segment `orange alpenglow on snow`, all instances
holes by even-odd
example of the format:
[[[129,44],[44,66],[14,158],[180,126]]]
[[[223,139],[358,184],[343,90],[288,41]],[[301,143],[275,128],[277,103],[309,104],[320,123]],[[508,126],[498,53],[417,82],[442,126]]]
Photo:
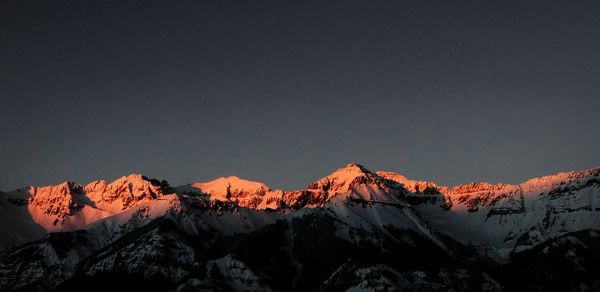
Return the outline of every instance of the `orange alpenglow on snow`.
[[[27,190],[29,198],[28,210],[33,220],[49,232],[75,230],[99,220],[119,213],[148,201],[167,196],[159,184],[151,182],[139,174],[134,174],[122,177],[108,184],[103,180],[94,181],[85,186],[82,186],[72,182],[65,182],[55,186],[31,187]],[[175,199],[175,195],[171,194],[168,199]]]
[[[99,221],[107,222],[106,218],[116,218],[109,224],[118,224],[122,220],[115,217],[121,216],[127,220],[137,212],[142,212],[146,218],[156,218],[180,204],[182,199],[190,198],[205,208],[226,204],[234,208],[243,207],[253,210],[278,210],[286,212],[305,208],[328,207],[341,208],[348,204],[383,204],[400,208],[413,208],[433,218],[441,217],[431,222],[455,222],[456,227],[477,229],[489,223],[488,217],[497,214],[508,214],[527,213],[534,222],[547,213],[542,207],[550,203],[557,204],[558,210],[575,210],[579,208],[595,210],[600,206],[583,206],[588,202],[598,202],[593,193],[586,193],[587,187],[597,181],[600,174],[600,168],[560,173],[532,179],[516,185],[505,184],[473,183],[451,187],[440,186],[431,182],[410,179],[393,172],[372,172],[357,163],[351,163],[308,185],[306,189],[290,191],[274,190],[263,183],[252,181],[235,176],[223,177],[207,182],[200,182],[172,188],[166,181],[160,181],[137,174],[122,177],[110,183],[103,180],[94,181],[84,186],[71,182],[65,182],[54,186],[30,187],[3,194],[0,217],[5,224],[0,226],[0,234],[8,234],[2,244],[6,246],[38,238],[48,232],[69,231],[85,228]],[[579,199],[544,201],[561,191],[580,192]],[[591,224],[596,220],[581,215],[582,227]],[[467,229],[463,234],[475,234]],[[439,213],[440,209],[451,211]],[[515,221],[509,224],[521,224]]]

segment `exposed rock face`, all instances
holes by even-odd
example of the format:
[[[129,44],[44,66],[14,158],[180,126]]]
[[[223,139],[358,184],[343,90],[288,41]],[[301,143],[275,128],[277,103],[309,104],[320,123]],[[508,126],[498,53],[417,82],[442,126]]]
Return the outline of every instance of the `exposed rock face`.
[[[138,174],[134,174],[120,178],[109,184],[102,180],[92,182],[85,186],[72,182],[64,182],[57,185],[41,187],[31,187],[13,192],[7,195],[12,205],[21,205],[27,209],[30,218],[12,218],[19,221],[31,220],[49,232],[76,230],[101,219],[111,216],[135,207],[144,202],[158,199],[167,194],[167,191],[171,191],[166,182],[162,183],[142,176]],[[25,204],[21,198],[26,198]]]
[[[74,214],[79,209],[83,207],[84,196],[82,187],[72,182],[65,182],[56,186],[38,187],[30,187],[29,192],[31,196],[29,200],[29,207],[40,221],[45,217],[55,218],[51,223],[54,227],[58,224],[63,225],[66,219]]]
[[[157,180],[148,178],[138,174],[133,174],[128,176],[120,178],[109,184],[102,180],[92,182],[84,187],[84,191],[93,203],[106,209],[110,209],[116,212],[128,209],[139,203],[159,198],[164,195],[172,191],[166,181],[160,182]]]

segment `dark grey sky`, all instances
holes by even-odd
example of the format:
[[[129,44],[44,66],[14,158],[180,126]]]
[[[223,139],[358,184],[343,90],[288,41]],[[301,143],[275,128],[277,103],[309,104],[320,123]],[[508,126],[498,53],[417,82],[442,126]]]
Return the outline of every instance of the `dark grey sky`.
[[[582,169],[600,165],[600,1],[162,1],[5,1],[0,2],[0,191],[31,184],[42,185],[70,179],[84,184],[95,178],[113,179],[134,171],[180,184],[232,175],[263,181],[273,187],[298,188],[354,160],[373,170],[390,170],[444,184],[457,184],[471,181],[514,182],[563,170]]]

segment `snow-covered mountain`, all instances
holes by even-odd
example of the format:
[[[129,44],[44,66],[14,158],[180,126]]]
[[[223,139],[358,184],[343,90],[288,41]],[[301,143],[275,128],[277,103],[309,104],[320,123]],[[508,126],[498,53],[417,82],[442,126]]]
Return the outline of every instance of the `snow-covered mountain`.
[[[97,221],[120,213],[155,200],[164,200],[175,199],[175,194],[165,181],[161,182],[149,179],[139,174],[133,174],[128,176],[120,178],[109,184],[102,180],[95,181],[83,186],[73,182],[66,182],[56,185],[37,187],[32,186],[7,193],[0,198],[2,222],[0,226],[1,238],[0,246],[5,247],[21,244],[38,238],[48,232],[56,232],[77,230]]]
[[[563,287],[578,289],[600,287],[599,279],[593,276],[600,266],[591,255],[600,251],[600,246],[589,246],[600,233],[600,168],[559,174],[529,180],[518,185],[477,183],[451,187],[440,186],[432,182],[413,180],[392,172],[373,172],[358,164],[352,163],[308,185],[306,189],[290,191],[274,190],[264,184],[233,176],[175,187],[165,182],[135,174],[111,182],[95,181],[84,186],[71,182],[45,187],[30,187],[0,194],[0,228],[3,250],[0,261],[0,290],[65,290],[125,288],[189,291],[202,290],[288,291],[293,290],[346,290],[499,291],[504,288],[520,290],[519,281],[527,282],[526,287],[544,290],[551,286],[543,284],[543,273],[537,281],[510,276],[516,262],[531,258],[557,261],[553,258],[544,259],[544,253],[558,258],[562,249],[575,256],[574,263],[584,263],[582,276]],[[554,273],[577,273],[577,266],[562,267],[556,263]],[[579,241],[586,247],[578,250]],[[570,241],[576,251],[570,252]]]
[[[516,185],[504,184],[474,183],[452,187],[440,187],[434,184],[410,181],[387,173],[381,175],[401,183],[405,183],[411,187],[416,184],[416,189],[409,200],[412,204],[434,229],[447,234],[464,243],[485,247],[500,257],[506,259],[513,253],[529,249],[545,241],[569,232],[600,228],[600,167],[588,170],[568,172],[532,179]],[[447,210],[440,213],[440,209]]]

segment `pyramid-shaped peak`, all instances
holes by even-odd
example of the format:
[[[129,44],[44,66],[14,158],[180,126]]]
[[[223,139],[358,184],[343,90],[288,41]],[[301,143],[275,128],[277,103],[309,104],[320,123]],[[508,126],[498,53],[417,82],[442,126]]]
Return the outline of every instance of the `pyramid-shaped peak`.
[[[348,164],[344,167],[338,169],[330,175],[333,175],[337,173],[346,173],[360,175],[370,174],[371,175],[375,175],[375,173],[366,168],[362,165],[358,163],[353,162]]]
[[[352,162],[348,164],[344,167],[338,169],[334,172],[329,175],[330,176],[336,176],[352,178],[368,174],[370,175],[374,175],[374,173],[369,170],[362,165],[357,163]]]
[[[340,168],[334,172],[329,175],[322,178],[313,183],[308,186],[309,189],[330,189],[338,191],[344,190],[345,192],[349,187],[349,186],[359,178],[364,178],[363,181],[371,180],[375,180],[378,176],[374,173],[370,171],[363,166],[357,163],[349,163],[346,167]]]

